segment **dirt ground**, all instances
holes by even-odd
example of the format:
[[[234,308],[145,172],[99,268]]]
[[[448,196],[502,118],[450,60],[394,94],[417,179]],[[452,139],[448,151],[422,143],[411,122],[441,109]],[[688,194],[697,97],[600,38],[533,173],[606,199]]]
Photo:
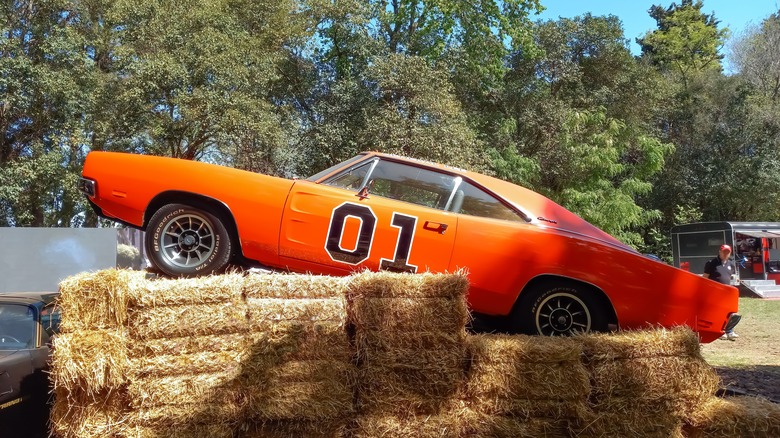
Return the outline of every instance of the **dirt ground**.
[[[735,394],[745,394],[759,396],[766,398],[780,404],[780,367],[762,366],[755,366],[753,367],[736,368],[724,367],[714,367],[722,380],[723,388]]]
[[[717,340],[709,344],[702,345],[701,350],[705,360],[715,368],[722,380],[723,388],[738,393],[761,396],[780,403],[780,300],[769,300],[742,298],[740,302],[740,313],[743,319],[736,328],[739,338],[734,341]]]

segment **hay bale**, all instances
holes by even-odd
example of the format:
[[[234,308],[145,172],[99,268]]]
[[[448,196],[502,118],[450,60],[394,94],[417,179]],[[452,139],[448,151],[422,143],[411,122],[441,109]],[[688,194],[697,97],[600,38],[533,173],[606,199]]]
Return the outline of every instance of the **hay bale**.
[[[346,302],[344,298],[302,299],[254,298],[247,298],[249,324],[261,324],[269,322],[281,322],[296,321],[304,323],[327,322],[336,322],[344,325],[346,320]]]
[[[274,322],[270,321],[253,321],[251,325],[252,331],[247,337],[253,355],[272,357],[276,362],[287,361],[312,360],[335,360],[347,362],[352,361],[353,353],[347,331],[342,321],[317,321],[313,322],[289,321]]]
[[[207,351],[185,354],[161,355],[152,355],[134,358],[130,361],[133,377],[179,375],[184,374],[206,374],[211,373],[215,370],[226,371],[236,371],[242,368],[242,362],[247,359],[249,352],[245,349],[234,349],[214,352]]]
[[[483,415],[476,416],[469,426],[467,434],[468,437],[491,438],[535,438],[539,437],[556,438],[567,438],[573,436],[571,424],[569,420],[561,419],[521,418],[509,416]]]
[[[380,413],[371,413],[362,415],[357,418],[349,434],[350,438],[404,438],[408,437],[423,438],[455,438],[480,435],[470,435],[468,432],[473,415],[469,416],[470,412],[456,409],[446,409],[435,415],[403,415]]]
[[[683,437],[683,423],[679,417],[666,412],[662,412],[652,405],[639,405],[632,409],[622,412],[598,412],[594,417],[574,428],[571,436],[584,437],[634,437],[679,438]]]
[[[350,276],[346,294],[350,300],[362,298],[403,298],[412,299],[435,298],[462,300],[468,291],[469,283],[466,275],[462,270],[452,274],[434,274],[430,273],[408,274],[403,274],[384,272],[371,272],[365,271]]]
[[[693,438],[705,437],[716,438],[735,438],[739,437],[750,438],[772,438],[780,436],[780,404],[774,403],[761,398],[751,397],[737,397],[725,398],[711,397],[696,410],[692,414],[687,420],[685,428],[686,435]]]
[[[399,333],[403,335],[408,331],[419,332],[429,332],[455,334],[460,333],[465,337],[465,326],[470,317],[467,305],[464,299],[437,298],[372,298],[356,297],[351,300],[350,313],[350,322],[355,325],[357,331],[380,332],[389,335]]]
[[[128,295],[144,281],[145,273],[134,271],[109,269],[103,271],[84,273],[69,277],[62,281],[59,286],[60,292],[59,304],[62,313],[61,332],[66,333],[79,330],[115,329],[126,325]]]
[[[175,424],[136,425],[128,428],[127,438],[230,438],[235,438],[235,425],[228,423],[223,424],[215,423],[203,424],[194,423],[190,424]]]
[[[244,333],[227,333],[229,334],[215,335],[185,336],[151,339],[133,340],[128,347],[128,355],[132,358],[173,355],[187,355],[210,352],[214,353],[227,352],[232,352],[238,349],[242,349],[248,341],[248,334]]]
[[[236,381],[240,368],[226,371],[219,370],[209,374],[198,374],[167,376],[151,376],[135,378],[128,386],[127,391],[131,407],[136,410],[169,409],[176,422],[186,421],[200,418],[200,422],[204,422],[209,417],[206,412],[216,406],[221,407],[215,411],[219,414],[224,416],[228,412],[240,413],[242,408],[243,393]],[[194,411],[191,407],[198,407]],[[178,410],[182,412],[172,412]]]
[[[207,402],[181,403],[155,406],[136,409],[132,409],[127,417],[128,428],[132,430],[144,429],[148,432],[158,431],[159,436],[168,436],[162,432],[181,430],[186,427],[196,425],[204,426],[217,425],[225,429],[233,429],[239,425],[242,419],[243,406],[239,403],[230,402],[226,403],[214,401]]]
[[[246,333],[249,329],[246,306],[239,303],[226,302],[221,303],[135,308],[131,308],[128,317],[128,334],[132,339],[143,340],[187,336],[221,335],[233,333]]]
[[[720,379],[713,369],[704,360],[686,357],[659,357],[618,360],[593,361],[587,365],[593,384],[593,393],[590,399],[594,409],[598,411],[623,411],[639,404],[654,406],[659,410],[674,412],[679,416],[688,415],[717,391]]]
[[[80,388],[90,395],[94,393],[103,393],[120,388],[127,383],[130,364],[128,358],[126,335],[122,330],[113,329],[107,330],[75,330],[57,335],[53,341],[53,347],[51,377],[54,386],[70,390]]]
[[[661,328],[650,330],[624,331],[617,334],[606,333],[600,334],[588,334],[577,337],[583,344],[583,352],[587,361],[601,361],[625,359],[653,358],[662,357],[680,357],[701,358],[699,340],[697,335],[688,327],[679,327],[672,329],[665,329]]]
[[[52,435],[61,438],[102,438],[123,437],[127,436],[127,419],[129,414],[128,401],[123,392],[119,391],[102,392],[89,394],[79,388],[68,389],[64,387],[56,387],[54,401],[51,410],[49,420],[50,431]]]
[[[291,274],[275,274],[249,275],[244,282],[244,293],[247,298],[271,298],[304,299],[345,298],[347,285],[350,279],[343,277],[320,276]]]
[[[241,375],[238,379],[239,386],[245,391],[247,404],[244,417],[262,422],[273,420],[328,420],[341,418],[353,412],[355,369],[353,363],[327,360],[293,361],[275,364],[259,356],[256,361],[247,362]]]
[[[554,419],[584,417],[588,411],[587,403],[591,387],[587,371],[580,361],[582,345],[574,339],[500,335],[474,335],[469,337],[467,342],[470,360],[470,367],[462,398],[475,411],[494,416],[509,415],[525,419],[537,417]]]
[[[276,421],[269,421],[249,423],[244,423],[236,436],[238,438],[291,438],[295,437],[316,438],[346,438],[352,436],[347,433],[349,420],[345,419],[332,419],[325,421],[321,420],[315,421],[298,420]]]
[[[237,303],[243,302],[244,275],[235,273],[220,274],[188,279],[167,279],[163,278],[145,281],[139,284],[129,295],[128,307],[136,308],[152,308],[172,306]]]

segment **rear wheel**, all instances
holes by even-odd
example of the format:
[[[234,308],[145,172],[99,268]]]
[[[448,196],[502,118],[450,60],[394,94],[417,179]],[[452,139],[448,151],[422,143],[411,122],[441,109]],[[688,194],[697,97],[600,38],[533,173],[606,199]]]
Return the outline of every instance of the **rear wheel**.
[[[600,301],[587,287],[576,283],[563,280],[550,280],[538,284],[521,295],[520,300],[511,315],[511,321],[514,327],[522,333],[547,336],[570,335],[577,333],[600,332],[608,331],[607,313]]]
[[[170,276],[196,277],[222,271],[230,261],[232,246],[226,227],[218,217],[206,211],[180,204],[168,204],[159,209],[150,219],[147,227],[145,241],[147,252],[151,262],[157,269]]]

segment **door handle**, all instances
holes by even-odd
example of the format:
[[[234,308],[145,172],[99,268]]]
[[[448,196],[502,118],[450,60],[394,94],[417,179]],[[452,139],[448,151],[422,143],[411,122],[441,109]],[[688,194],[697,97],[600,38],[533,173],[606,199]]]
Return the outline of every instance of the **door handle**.
[[[448,228],[448,224],[441,223],[429,221],[426,221],[423,227],[426,230],[438,232],[438,233],[443,234]]]

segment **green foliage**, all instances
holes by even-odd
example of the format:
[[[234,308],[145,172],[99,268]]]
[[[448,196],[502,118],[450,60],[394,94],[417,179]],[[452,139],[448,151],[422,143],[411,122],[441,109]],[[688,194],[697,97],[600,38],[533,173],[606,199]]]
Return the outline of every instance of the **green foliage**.
[[[702,12],[703,4],[701,0],[682,0],[681,4],[673,3],[667,9],[655,4],[648,13],[656,20],[658,28],[638,40],[644,55],[649,57],[654,63],[665,69],[672,70],[680,74],[685,82],[692,73],[713,69],[720,71],[721,67],[720,61],[724,57],[718,52],[731,32],[726,28],[718,29],[718,23],[713,14],[708,15]]]

